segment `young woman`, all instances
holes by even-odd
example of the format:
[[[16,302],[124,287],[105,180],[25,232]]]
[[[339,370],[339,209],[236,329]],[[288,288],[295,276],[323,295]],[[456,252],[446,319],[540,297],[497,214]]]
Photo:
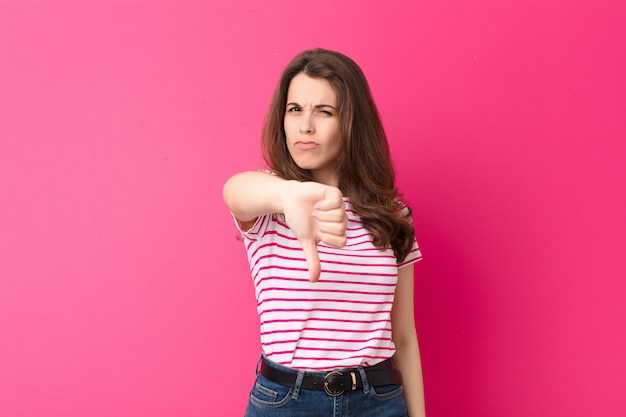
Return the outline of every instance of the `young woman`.
[[[386,136],[364,75],[356,63],[345,55],[327,50],[315,49],[300,53],[285,69],[274,94],[263,131],[263,151],[269,171],[241,173],[229,179],[224,187],[224,198],[243,237],[254,283],[261,325],[262,356],[245,416],[402,416],[421,417],[425,415],[421,365],[413,312],[413,264],[421,258],[415,239],[409,207],[399,201]]]

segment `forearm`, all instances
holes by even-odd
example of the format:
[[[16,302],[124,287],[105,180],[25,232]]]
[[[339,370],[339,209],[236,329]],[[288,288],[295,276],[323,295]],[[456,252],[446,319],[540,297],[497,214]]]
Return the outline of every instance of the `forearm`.
[[[402,372],[403,378],[403,387],[404,395],[410,417],[425,417],[425,410],[424,391],[421,361],[417,339],[416,337],[414,342],[410,341],[396,346],[396,353],[394,357],[397,368]]]
[[[403,375],[403,382],[404,395],[410,417],[425,417],[424,393],[421,362],[414,318],[414,269],[412,265],[398,269],[398,282],[395,293],[394,305],[391,313],[392,318],[393,338],[396,348],[395,359],[396,365]]]
[[[243,222],[250,221],[261,215],[272,213],[282,213],[284,199],[291,181],[288,181],[274,175],[262,172],[244,172],[231,177],[224,185],[223,193],[224,201],[237,219]]]

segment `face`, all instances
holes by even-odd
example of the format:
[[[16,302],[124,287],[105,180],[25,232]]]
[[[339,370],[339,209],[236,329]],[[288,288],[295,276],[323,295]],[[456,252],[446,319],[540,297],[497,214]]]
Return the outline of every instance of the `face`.
[[[301,72],[293,78],[288,90],[284,125],[288,150],[292,158],[300,168],[310,170],[315,180],[325,184],[337,186],[338,184],[335,162],[340,149],[340,127],[337,108],[337,97],[329,82],[322,78],[312,78]]]

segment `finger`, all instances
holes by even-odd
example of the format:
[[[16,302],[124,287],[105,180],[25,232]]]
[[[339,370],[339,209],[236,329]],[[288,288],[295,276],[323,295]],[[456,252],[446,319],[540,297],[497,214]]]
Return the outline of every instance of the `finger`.
[[[344,207],[343,197],[341,192],[339,189],[332,187],[327,187],[324,198],[315,204],[315,208],[321,210],[330,210]]]
[[[345,210],[342,206],[341,208],[332,209],[328,210],[324,210],[318,209],[314,210],[313,215],[316,218],[321,221],[336,222],[343,222],[347,220],[347,216],[346,215]]]
[[[345,210],[345,205],[342,199],[335,200],[333,199],[324,199],[319,201],[315,204],[314,208],[321,211],[325,211],[337,209]]]
[[[318,236],[322,242],[332,247],[339,248],[343,247],[347,243],[347,239],[346,235],[338,235],[321,232],[319,231]]]
[[[318,222],[318,231],[328,234],[340,236],[345,236],[346,232],[346,224],[342,222]]]
[[[321,273],[321,266],[319,256],[317,249],[317,244],[314,240],[307,239],[303,240],[300,240],[300,243],[304,252],[305,257],[307,265],[309,272],[310,281],[315,282],[318,280]]]

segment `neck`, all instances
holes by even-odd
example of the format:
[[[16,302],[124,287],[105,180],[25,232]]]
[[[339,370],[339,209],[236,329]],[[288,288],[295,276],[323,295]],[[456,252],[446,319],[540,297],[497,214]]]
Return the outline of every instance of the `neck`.
[[[331,186],[338,187],[339,183],[338,177],[336,171],[332,170],[332,171],[321,172],[319,171],[313,172],[313,177],[315,181],[323,184]]]

